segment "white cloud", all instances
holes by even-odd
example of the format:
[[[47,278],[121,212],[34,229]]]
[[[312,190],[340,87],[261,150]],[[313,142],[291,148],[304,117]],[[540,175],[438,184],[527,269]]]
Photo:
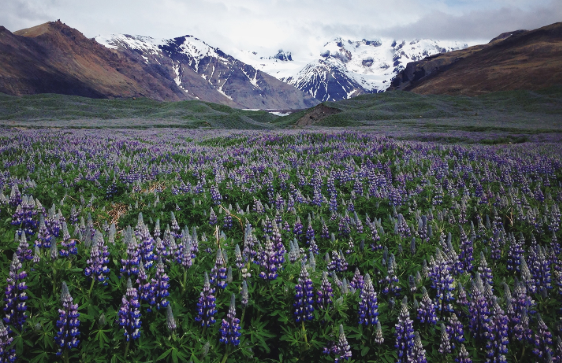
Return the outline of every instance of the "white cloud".
[[[100,34],[123,33],[168,38],[189,34],[197,36],[211,45],[219,47],[227,52],[233,48],[253,50],[273,54],[280,48],[293,51],[294,56],[304,55],[328,41],[339,36],[359,39],[383,36],[399,38],[416,38],[427,37],[468,41],[481,40],[486,41],[503,32],[524,28],[531,29],[549,24],[562,18],[562,2],[558,0],[409,0],[249,0],[145,0],[127,1],[105,0],[0,0],[0,24],[13,31],[58,19],[79,30],[90,38]]]

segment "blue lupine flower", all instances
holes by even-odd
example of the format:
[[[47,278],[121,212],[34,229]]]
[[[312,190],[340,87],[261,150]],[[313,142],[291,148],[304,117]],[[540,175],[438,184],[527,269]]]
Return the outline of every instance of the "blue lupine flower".
[[[263,279],[271,280],[275,280],[278,276],[277,271],[279,265],[278,262],[278,258],[277,254],[274,249],[273,245],[270,239],[266,237],[265,249],[260,253],[258,263],[265,270],[260,272],[259,276]]]
[[[435,305],[429,296],[427,291],[425,287],[422,287],[422,292],[423,296],[417,311],[417,316],[421,323],[425,323],[436,324],[437,320]]]
[[[485,339],[487,331],[487,326],[490,320],[489,316],[490,312],[488,307],[488,303],[482,292],[483,288],[479,273],[477,273],[475,278],[472,283],[472,298],[469,304],[469,328],[472,333],[474,338],[481,341]]]
[[[121,259],[122,267],[120,270],[122,276],[130,277],[138,274],[138,266],[140,261],[139,257],[138,246],[136,239],[132,236],[129,235],[125,240],[127,244],[127,259]]]
[[[148,281],[148,277],[145,270],[143,263],[139,261],[138,272],[136,282],[138,286],[138,297],[139,299],[148,303],[151,299],[153,292],[150,284]]]
[[[118,320],[119,324],[124,330],[124,335],[127,341],[131,339],[138,339],[140,336],[141,319],[140,304],[138,297],[137,289],[133,288],[130,277],[127,282],[127,287],[126,294],[122,298],[122,303],[118,315]]]
[[[469,240],[462,226],[459,226],[460,230],[460,252],[459,259],[462,265],[463,270],[468,272],[472,271],[473,265],[472,266],[473,256],[473,239]]]
[[[324,347],[323,352],[324,354],[328,354],[332,353],[336,355],[334,362],[337,363],[343,360],[349,360],[352,356],[351,348],[347,341],[343,328],[343,325],[340,325],[339,330],[339,335],[338,342],[336,343],[332,341],[328,343],[327,347]]]
[[[160,258],[156,267],[155,279],[154,277],[151,281],[150,288],[149,304],[152,306],[156,306],[158,310],[162,307],[166,307],[169,303],[166,298],[169,294],[168,290],[169,286],[169,278],[165,272],[165,268],[164,264]]]
[[[455,349],[456,347],[456,343],[460,343],[464,342],[464,333],[462,324],[455,313],[452,313],[448,320],[446,328],[448,334],[450,338],[452,348]]]
[[[171,332],[174,332],[177,328],[176,322],[174,316],[173,317],[173,312],[170,304],[168,304],[166,314],[166,325],[167,329]]]
[[[22,265],[17,255],[14,254],[7,280],[8,284],[5,291],[5,298],[6,304],[4,308],[5,315],[4,320],[5,323],[19,330],[22,329],[26,321],[26,309],[27,311],[26,301],[28,298],[26,293],[27,287],[24,280],[27,276],[26,271],[19,271],[22,269]]]
[[[534,344],[533,353],[540,358],[542,358],[548,354],[552,355],[552,343],[553,345],[552,335],[540,315],[538,314],[538,325],[534,335]]]
[[[420,336],[417,331],[416,333],[415,331],[414,346],[414,347],[412,351],[413,358],[412,362],[415,363],[427,363],[426,355],[426,352],[423,346]]]
[[[333,291],[330,283],[327,277],[327,272],[324,271],[322,275],[322,280],[320,288],[317,292],[317,304],[320,309],[324,309],[328,307],[332,303]]]
[[[361,289],[359,307],[358,316],[359,314],[359,324],[372,325],[376,325],[378,321],[378,312],[377,295],[375,291],[369,274],[366,274],[365,276],[363,289]]]
[[[441,327],[441,337],[440,344],[438,350],[439,353],[443,355],[447,355],[447,354],[451,353],[451,347],[450,338],[446,328],[444,324],[442,322]]]
[[[508,337],[508,319],[504,312],[498,304],[494,297],[494,302],[492,307],[490,320],[487,324],[486,341],[486,348],[487,362],[506,362],[506,355],[508,351],[507,346],[509,342]]]
[[[472,361],[470,357],[468,352],[465,347],[464,344],[461,344],[461,347],[459,351],[458,355],[455,359],[456,362],[459,363],[472,363]]]
[[[223,252],[219,246],[217,253],[214,267],[211,269],[210,278],[210,283],[219,287],[225,289],[227,285],[226,278],[227,280],[227,270],[225,266],[226,264],[224,259]]]
[[[246,280],[243,280],[242,284],[241,297],[241,303],[245,309],[248,304],[249,296],[247,283]]]
[[[212,226],[216,225],[218,221],[218,219],[213,209],[214,208],[211,208],[210,213],[209,224]]]
[[[18,247],[16,251],[16,254],[21,262],[32,260],[33,256],[31,249],[29,248],[29,244],[27,241],[26,234],[22,233],[20,237],[20,241]]]
[[[208,275],[206,271],[205,273],[203,290],[201,291],[199,300],[197,304],[198,310],[198,314],[195,318],[196,322],[201,322],[201,327],[206,327],[210,326],[215,323],[214,315],[216,314],[216,307],[214,294],[215,290],[211,287]]]
[[[398,322],[395,326],[395,331],[396,341],[395,348],[397,349],[398,359],[397,363],[407,363],[414,362],[414,335],[413,322],[410,318],[407,303],[407,297],[404,297],[400,313],[398,318]]]
[[[70,350],[77,347],[80,341],[78,338],[79,334],[78,326],[80,325],[78,309],[78,304],[73,304],[73,299],[69,293],[67,285],[63,282],[62,287],[61,300],[63,308],[59,310],[59,320],[55,323],[58,330],[54,339],[59,348],[57,354],[59,357],[65,349]]]
[[[87,261],[88,267],[86,267],[84,271],[86,276],[93,278],[104,285],[108,285],[106,281],[108,277],[110,271],[107,265],[109,262],[109,253],[107,247],[104,243],[103,235],[97,230],[94,239],[94,243],[91,249],[90,257]]]
[[[438,248],[437,250],[435,262],[431,267],[429,274],[432,282],[432,287],[436,289],[437,292],[435,300],[436,309],[442,313],[447,312],[452,312],[453,310],[451,304],[450,304],[454,299],[452,292],[454,289],[454,280],[450,273],[451,267],[443,254]]]
[[[219,341],[220,343],[229,344],[236,346],[240,343],[239,337],[241,336],[240,329],[240,320],[236,316],[235,299],[235,295],[231,294],[231,300],[229,310],[225,319],[222,320],[220,331],[221,337]]]
[[[8,363],[6,362],[12,363],[16,361],[16,356],[15,349],[10,347],[13,341],[13,337],[10,337],[8,328],[5,327],[0,319],[0,363]]]
[[[297,322],[308,320],[312,320],[314,316],[313,315],[314,308],[313,305],[313,297],[314,295],[312,281],[309,277],[308,272],[304,263],[302,263],[301,271],[298,282],[295,286],[296,293],[295,294],[295,303],[292,305],[296,308],[294,314]]]
[[[139,228],[138,236],[140,240],[139,249],[139,255],[143,262],[146,269],[150,269],[157,257],[153,254],[154,246],[154,240],[150,233],[148,228],[142,223]]]
[[[359,290],[363,289],[364,285],[364,279],[362,275],[361,276],[360,271],[357,267],[354,274],[354,275],[351,281],[350,282],[350,286],[354,288],[355,289]]]

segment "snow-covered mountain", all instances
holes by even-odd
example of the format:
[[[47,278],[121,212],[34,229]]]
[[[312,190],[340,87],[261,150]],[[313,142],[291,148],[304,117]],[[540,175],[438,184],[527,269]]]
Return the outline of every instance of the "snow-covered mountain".
[[[233,57],[195,37],[189,35],[170,39],[156,39],[144,36],[134,36],[122,34],[107,36],[99,36],[95,38],[97,42],[141,63],[146,67],[161,74],[175,84],[175,89],[182,93],[184,99],[197,99],[224,104],[234,107],[256,109],[296,109],[309,107],[319,103],[313,97],[284,82]]]
[[[413,40],[397,40],[391,39],[363,40],[357,41],[337,38],[316,51],[317,56],[300,58],[289,52],[281,50],[274,56],[263,56],[255,52],[243,51],[232,51],[233,55],[244,62],[285,82],[294,86],[321,101],[332,101],[349,98],[360,94],[382,92],[389,87],[392,79],[409,63],[436,54],[465,48],[469,45],[453,41],[441,41],[425,39]],[[290,58],[285,55],[290,54]]]

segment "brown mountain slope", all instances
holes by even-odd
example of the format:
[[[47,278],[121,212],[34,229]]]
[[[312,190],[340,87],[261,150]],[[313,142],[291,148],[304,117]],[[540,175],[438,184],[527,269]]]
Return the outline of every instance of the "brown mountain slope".
[[[556,23],[534,30],[505,33],[495,38],[488,44],[475,46],[462,50],[436,55],[417,62],[409,63],[405,69],[394,79],[389,90],[407,90],[422,94],[476,95],[496,91],[515,90],[520,89],[535,90],[562,83],[562,23]]]
[[[96,42],[83,36],[80,32],[58,21],[47,23],[31,28],[12,33],[3,27],[0,28],[0,92],[15,95],[42,93],[58,93],[99,98],[106,97],[147,97],[159,100],[180,100],[181,90],[174,90],[152,74],[145,74],[141,65],[123,57],[101,46]]]

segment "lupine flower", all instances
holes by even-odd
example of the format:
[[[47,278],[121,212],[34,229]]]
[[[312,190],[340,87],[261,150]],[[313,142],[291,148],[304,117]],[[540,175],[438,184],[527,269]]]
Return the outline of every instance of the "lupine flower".
[[[387,276],[383,279],[379,280],[379,284],[383,285],[382,293],[386,295],[387,294],[392,293],[397,297],[401,289],[398,283],[399,281],[395,271],[397,267],[394,255],[391,255],[388,260],[387,265]]]
[[[10,347],[13,341],[13,338],[9,336],[9,330],[4,325],[0,319],[0,363],[8,363],[6,362],[12,363],[16,361],[16,356],[15,349]]]
[[[437,320],[436,312],[435,310],[435,306],[433,302],[429,296],[427,291],[425,287],[422,287],[422,292],[423,296],[418,309],[417,310],[417,316],[421,323],[425,323],[436,324]]]
[[[487,282],[490,286],[491,285],[493,284],[493,280],[492,271],[490,267],[488,267],[488,265],[484,256],[483,252],[481,252],[479,265],[478,267],[478,271],[483,281]]]
[[[378,321],[378,312],[377,295],[375,291],[369,274],[366,274],[365,277],[364,287],[361,289],[358,316],[359,316],[359,324],[372,325],[376,325]]]
[[[438,350],[440,354],[445,355],[451,353],[451,346],[450,339],[444,324],[442,322],[441,327],[441,337],[440,344]]]
[[[27,276],[26,271],[19,271],[22,269],[22,265],[17,255],[14,253],[8,277],[6,280],[8,284],[5,291],[5,298],[6,304],[4,308],[5,316],[3,320],[7,324],[20,330],[22,329],[26,321],[26,309],[27,311],[26,301],[28,297],[26,293],[27,287],[24,280]]]
[[[364,285],[364,279],[360,272],[358,268],[356,268],[354,275],[351,281],[350,282],[350,286],[354,288],[355,289],[359,289],[359,290],[363,289]]]
[[[295,294],[295,302],[293,305],[295,308],[294,316],[295,315],[296,322],[300,322],[306,320],[312,320],[314,316],[313,315],[314,308],[313,305],[313,297],[314,295],[312,281],[309,277],[308,272],[304,263],[303,263],[301,268],[301,272],[299,277],[298,282],[295,286],[296,293]]]
[[[149,302],[151,298],[152,292],[150,283],[148,281],[148,277],[145,270],[143,263],[139,262],[138,272],[137,277],[136,283],[138,286],[138,296],[142,301]]]
[[[144,264],[145,268],[150,269],[157,257],[153,254],[154,246],[154,240],[150,233],[148,228],[143,224],[141,224],[139,230],[138,237],[140,238],[139,251],[139,255],[142,260]]]
[[[429,274],[432,282],[432,287],[436,289],[437,292],[435,300],[436,309],[442,313],[445,312],[452,312],[453,310],[451,304],[450,304],[454,299],[452,292],[454,289],[454,280],[450,273],[451,267],[443,254],[438,248],[437,250],[435,262],[431,267]]]
[[[446,328],[448,334],[450,338],[452,348],[455,349],[456,347],[456,343],[460,343],[464,342],[464,336],[463,326],[457,317],[456,313],[452,313],[448,320]]]
[[[542,358],[548,354],[552,355],[552,343],[553,345],[552,335],[540,315],[538,315],[538,325],[534,335],[534,344],[533,353],[540,358]]]
[[[468,352],[465,347],[462,343],[457,357],[455,360],[458,363],[472,363],[472,361],[470,357]]]
[[[43,216],[41,213],[39,225],[39,229],[37,234],[37,238],[35,242],[36,245],[40,248],[49,249],[51,246],[52,235],[49,232],[45,224],[45,221]]]
[[[259,275],[262,279],[273,280],[277,279],[278,259],[277,253],[274,250],[273,244],[269,238],[266,238],[265,248],[260,254],[258,263],[266,271],[261,271]]]
[[[130,235],[127,245],[127,259],[121,259],[122,267],[120,270],[122,276],[126,276],[130,277],[130,276],[138,274],[138,266],[140,261],[139,257],[138,246],[136,239]]]
[[[533,262],[533,264],[530,268],[532,276],[532,280],[535,284],[537,293],[541,293],[546,294],[549,289],[552,289],[551,280],[551,274],[550,261],[546,257],[544,250],[541,246],[537,246],[538,252],[536,258]]]
[[[210,278],[210,283],[219,287],[225,289],[227,285],[226,278],[227,280],[227,273],[226,275],[227,270],[225,267],[226,262],[225,262],[223,254],[221,249],[219,246],[217,253],[214,267],[211,269]]]
[[[469,240],[462,226],[459,226],[460,230],[460,252],[459,259],[462,265],[463,270],[468,272],[472,271],[473,265],[472,266],[473,256],[473,239]]]
[[[214,208],[211,208],[210,213],[209,224],[212,226],[216,225],[218,220],[218,219],[213,209]]]
[[[426,355],[426,352],[423,346],[420,336],[418,332],[415,332],[414,343],[414,347],[412,351],[413,355],[413,359],[412,362],[415,363],[427,363]]]
[[[57,354],[59,357],[65,349],[70,350],[77,347],[80,341],[78,339],[79,333],[78,328],[80,324],[78,310],[78,304],[73,304],[73,299],[69,293],[67,285],[63,282],[62,287],[61,300],[63,308],[59,310],[59,318],[56,324],[58,330],[54,339],[59,348]]]
[[[520,265],[521,257],[524,251],[523,248],[525,242],[522,232],[518,241],[514,238],[510,239],[511,241],[509,248],[507,259],[507,271],[520,271]]]
[[[86,276],[93,278],[104,285],[107,285],[107,276],[110,271],[107,265],[109,262],[109,253],[107,247],[104,243],[103,237],[99,231],[97,231],[94,239],[94,243],[91,249],[90,257],[87,261],[88,267],[86,267],[84,271]]]
[[[220,331],[221,337],[219,340],[220,343],[229,344],[236,346],[240,343],[239,337],[241,336],[240,329],[240,320],[236,316],[235,299],[235,295],[231,294],[231,300],[229,310],[225,319],[222,320]]]
[[[482,291],[483,289],[482,282],[478,273],[472,283],[472,298],[469,304],[469,318],[470,316],[469,328],[473,335],[473,337],[479,340],[484,340],[486,336],[487,327],[490,320],[490,312],[488,307],[488,303],[483,295]]]
[[[198,310],[198,314],[195,318],[195,321],[200,322],[202,327],[206,327],[210,326],[215,323],[215,319],[213,317],[216,313],[216,307],[214,294],[215,290],[211,287],[208,275],[206,271],[205,273],[203,290],[201,291],[199,300],[197,304]]]
[[[320,309],[324,309],[328,307],[332,302],[333,295],[333,291],[330,283],[327,277],[327,272],[324,271],[322,275],[322,280],[320,288],[317,292],[317,304]]]
[[[509,342],[508,337],[508,319],[498,304],[496,299],[494,297],[494,302],[491,311],[490,320],[487,325],[486,346],[487,361],[492,362],[506,362],[505,356],[508,351],[507,346]]]
[[[28,261],[33,259],[33,255],[28,243],[27,240],[25,233],[20,236],[20,241],[17,250],[16,249],[16,254],[21,262]]]
[[[339,330],[339,338],[337,343],[331,342],[328,343],[328,346],[323,349],[323,353],[326,354],[334,353],[336,356],[334,362],[337,363],[344,359],[347,360],[352,357],[352,353],[350,347],[348,343],[343,329],[343,325],[340,325]]]
[[[375,335],[375,342],[380,345],[384,343],[384,339],[381,326],[380,321],[377,321],[377,325]]]
[[[174,332],[177,328],[173,313],[171,306],[171,305],[168,304],[167,306],[166,317],[166,325],[167,329],[171,332]]]
[[[395,348],[397,349],[398,359],[397,363],[405,363],[414,362],[414,355],[413,351],[414,347],[414,336],[413,322],[410,318],[407,303],[407,297],[404,297],[400,313],[398,318],[398,322],[395,326],[395,330],[396,341]]]
[[[245,309],[248,304],[249,296],[247,284],[246,280],[243,280],[242,284],[241,299],[241,303]]]
[[[119,324],[124,330],[124,335],[127,341],[138,339],[140,335],[141,320],[140,305],[137,292],[137,289],[133,288],[130,277],[127,282],[127,287],[126,294],[122,298],[122,303],[118,315],[118,320]]]
[[[155,278],[151,279],[150,290],[149,303],[151,306],[155,306],[158,310],[162,307],[166,307],[169,303],[166,298],[169,294],[168,290],[169,286],[169,278],[165,272],[165,268],[164,264],[160,258],[156,267]]]

